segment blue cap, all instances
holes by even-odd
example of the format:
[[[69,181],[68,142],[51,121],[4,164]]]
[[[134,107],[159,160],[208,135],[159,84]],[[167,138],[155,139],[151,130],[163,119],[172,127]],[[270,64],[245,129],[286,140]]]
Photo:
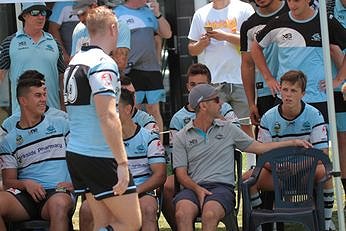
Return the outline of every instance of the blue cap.
[[[51,14],[52,13],[51,10],[49,10],[44,2],[29,2],[27,3],[22,3],[22,12],[18,17],[19,20],[24,21],[23,14],[24,14],[31,11],[32,10],[45,10],[47,13],[46,17],[48,18]]]

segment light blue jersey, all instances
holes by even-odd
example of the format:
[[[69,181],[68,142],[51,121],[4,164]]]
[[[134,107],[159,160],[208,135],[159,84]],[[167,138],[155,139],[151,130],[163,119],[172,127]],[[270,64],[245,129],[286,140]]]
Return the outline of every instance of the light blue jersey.
[[[258,10],[252,15],[241,25],[240,36],[241,41],[240,44],[240,52],[250,52],[252,44],[255,39],[256,34],[271,20],[279,15],[280,15],[289,11],[289,9],[285,1],[282,1],[280,7],[276,11],[266,15],[261,14]],[[267,65],[273,75],[276,76],[279,64],[277,59],[278,54],[277,45],[274,43],[262,50],[266,61]],[[268,96],[272,95],[271,91],[266,82],[262,74],[256,66],[255,74],[256,82],[257,96],[260,97]]]
[[[85,25],[81,22],[79,23],[78,23],[73,32],[72,37],[72,41],[71,56],[73,56],[80,50],[82,46],[88,46],[90,42],[89,34],[87,29]],[[126,48],[131,49],[131,33],[128,26],[127,26],[126,22],[122,21],[123,20],[118,20],[118,33],[117,48]]]
[[[159,129],[155,120],[153,116],[144,111],[140,110],[139,110],[135,108],[134,115],[133,113],[132,120],[135,124],[136,123],[142,127],[147,129],[150,131],[157,133],[159,133]]]
[[[256,39],[261,47],[265,48],[274,43],[278,46],[278,55],[279,67],[277,73],[277,78],[279,78],[285,73],[290,70],[301,70],[307,77],[306,93],[303,100],[308,103],[327,102],[326,92],[320,89],[321,81],[325,80],[321,32],[319,15],[317,9],[313,16],[307,20],[297,20],[292,17],[291,12],[281,15],[274,19],[269,23],[256,35]],[[329,35],[330,43],[340,46],[342,49],[346,48],[346,31],[335,18],[329,18],[328,21]]]
[[[49,18],[49,21],[57,24],[60,26],[59,30],[62,41],[67,53],[70,54],[71,52],[72,37],[72,33],[76,25],[78,24],[79,20],[78,16],[75,14],[73,14],[73,10],[72,8],[75,3],[72,1],[65,1],[63,2],[58,2],[54,3],[54,5],[52,9],[52,14]]]
[[[39,183],[46,189],[56,188],[57,184],[61,182],[71,182],[65,157],[66,155],[65,150],[66,144],[65,139],[69,132],[68,121],[60,117],[55,117],[45,116],[40,123],[33,127],[25,129],[17,127],[9,132],[5,137],[1,145],[2,169],[11,169],[16,168],[19,180],[29,179]]]
[[[335,0],[334,13],[334,17],[341,23],[344,28],[346,28],[346,7],[344,7],[341,1],[342,0]]]
[[[141,184],[148,180],[152,174],[150,167],[150,165],[160,163],[165,164],[166,162],[164,153],[164,149],[157,134],[151,132],[146,129],[142,128],[138,124],[135,134],[130,138],[124,140],[124,143],[128,159],[128,165],[133,177],[136,186]]]
[[[82,47],[81,51],[74,56],[70,62],[65,72],[64,79],[64,99],[70,122],[70,127],[71,135],[67,146],[67,150],[79,154],[94,157],[114,158],[113,154],[104,137],[96,111],[94,99],[94,95],[107,95],[115,98],[118,104],[120,93],[120,80],[117,65],[111,57],[104,53],[101,48],[94,46]]]
[[[145,6],[137,9],[133,9],[129,8],[124,5],[120,5],[114,9],[114,11],[118,18],[123,21],[126,22],[131,32],[131,48],[128,61],[133,69],[144,71],[160,71],[160,66],[157,59],[154,38],[154,34],[158,29],[158,21],[152,11],[152,10]]]
[[[274,107],[268,111],[262,116],[258,136],[258,141],[265,143],[282,141],[296,139],[306,140],[312,144],[314,148],[323,149],[328,147],[327,126],[321,113],[317,109],[310,105],[302,102],[302,109],[299,115],[295,118],[291,120],[286,119],[282,116],[281,109],[281,104]]]
[[[17,80],[24,71],[29,70],[37,70],[45,76],[45,84],[49,93],[47,99],[47,105],[51,107],[60,108],[59,87],[59,74],[63,73],[65,68],[63,61],[63,57],[61,48],[51,34],[42,31],[42,36],[37,43],[33,42],[32,38],[21,29],[18,32],[6,38],[0,45],[0,69],[9,70],[9,78],[11,82],[11,94],[12,112],[16,112],[19,108],[16,96],[16,92]]]
[[[9,133],[11,130],[15,128],[17,123],[20,119],[21,114],[20,111],[16,111],[18,112],[13,113],[10,117],[6,118],[3,122],[0,129],[0,135]],[[67,113],[61,110],[51,107],[49,107],[47,106],[45,113],[46,116],[55,117],[61,117],[67,120],[68,118],[68,117]]]

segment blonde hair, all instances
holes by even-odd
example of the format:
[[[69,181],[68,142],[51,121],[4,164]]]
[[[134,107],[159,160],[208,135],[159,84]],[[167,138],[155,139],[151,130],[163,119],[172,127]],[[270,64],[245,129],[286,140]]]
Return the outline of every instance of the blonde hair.
[[[117,19],[114,13],[108,8],[104,6],[99,6],[88,11],[88,14],[86,18],[86,26],[90,35],[90,36],[94,36],[97,34],[101,35],[105,35],[107,31],[112,24],[114,24],[117,30]]]

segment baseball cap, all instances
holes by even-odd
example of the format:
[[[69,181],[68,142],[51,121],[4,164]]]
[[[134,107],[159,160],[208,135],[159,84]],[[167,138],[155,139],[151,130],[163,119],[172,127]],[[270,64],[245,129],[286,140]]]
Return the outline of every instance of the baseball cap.
[[[71,12],[75,15],[79,15],[86,11],[90,5],[95,4],[97,4],[97,0],[78,0],[78,2],[77,0],[73,6],[73,12]]]
[[[191,89],[191,90],[188,97],[188,101],[190,105],[193,109],[196,109],[200,102],[207,101],[207,100],[215,98],[217,95],[218,97],[218,91],[212,86],[208,84],[199,84]]]
[[[47,13],[46,17],[48,18],[52,13],[51,10],[49,10],[44,2],[29,2],[27,3],[23,3],[21,4],[22,8],[22,12],[18,17],[18,19],[24,22],[23,14],[27,13],[33,10],[45,10]]]
[[[124,3],[124,0],[98,0],[98,4],[99,6],[104,5],[110,8],[113,8],[119,5]]]

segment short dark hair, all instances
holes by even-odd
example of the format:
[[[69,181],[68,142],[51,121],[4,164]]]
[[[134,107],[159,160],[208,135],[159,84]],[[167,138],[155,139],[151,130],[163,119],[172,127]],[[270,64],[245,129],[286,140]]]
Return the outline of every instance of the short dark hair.
[[[121,75],[120,78],[121,86],[128,86],[132,84],[131,79],[128,77],[124,75]]]
[[[187,73],[187,78],[188,80],[190,76],[199,75],[197,74],[205,75],[207,76],[208,82],[209,84],[211,81],[211,73],[209,69],[206,65],[200,63],[196,63],[189,66]]]
[[[19,104],[19,97],[26,95],[30,87],[40,87],[44,85],[45,85],[45,80],[44,75],[39,72],[35,70],[28,70],[21,74],[20,76],[17,83],[16,92],[16,97]]]
[[[134,92],[129,91],[128,89],[122,88],[121,91],[120,97],[119,101],[125,105],[131,105],[133,108],[135,105],[135,101]]]
[[[298,70],[290,70],[283,75],[280,80],[280,85],[282,85],[282,82],[286,81],[292,84],[292,85],[298,82],[302,90],[302,92],[305,92],[306,88],[307,80],[306,76],[302,71]]]

